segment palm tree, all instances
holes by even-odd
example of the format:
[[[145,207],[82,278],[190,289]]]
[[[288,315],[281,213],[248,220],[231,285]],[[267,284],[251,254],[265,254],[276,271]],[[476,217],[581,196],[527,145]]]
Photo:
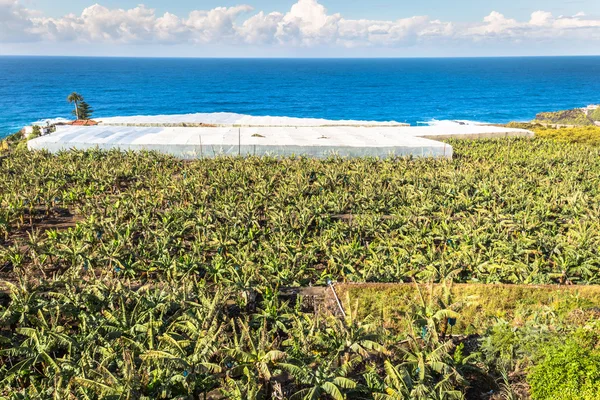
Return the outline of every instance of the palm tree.
[[[77,119],[78,121],[79,119],[79,111],[78,107],[79,103],[84,101],[84,100],[83,96],[82,96],[76,92],[72,92],[67,98],[67,100],[70,104],[74,104],[75,108],[74,113]]]

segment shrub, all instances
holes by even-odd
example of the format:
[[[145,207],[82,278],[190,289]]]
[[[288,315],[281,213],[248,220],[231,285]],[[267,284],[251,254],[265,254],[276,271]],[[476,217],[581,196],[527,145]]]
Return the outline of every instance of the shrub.
[[[41,136],[41,129],[39,126],[35,125],[34,127],[33,125],[33,129],[32,133],[26,138],[31,139],[36,138]]]
[[[531,369],[527,379],[531,387],[532,400],[577,400],[581,399],[590,400],[600,398],[600,351],[590,346],[590,340],[577,335],[562,343],[556,342],[542,349],[542,361]]]
[[[21,143],[24,142],[24,135],[21,131],[16,133],[12,134],[4,138],[0,141],[0,153],[3,153],[15,148],[17,146]],[[26,149],[26,144],[25,147]]]
[[[10,143],[16,143],[22,141],[24,138],[24,136],[22,132],[17,132],[6,137],[5,140]]]
[[[521,327],[513,327],[506,321],[500,320],[489,328],[486,333],[482,338],[480,344],[480,350],[484,358],[486,364],[493,370],[498,372],[503,371],[520,371],[524,370],[532,363],[541,346],[549,340],[550,334],[546,325],[538,325],[533,321]]]

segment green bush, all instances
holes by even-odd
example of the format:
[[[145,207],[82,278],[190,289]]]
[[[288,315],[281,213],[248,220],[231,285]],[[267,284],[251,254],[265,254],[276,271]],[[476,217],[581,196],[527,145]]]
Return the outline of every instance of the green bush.
[[[24,136],[22,132],[17,132],[6,137],[5,140],[10,143],[15,143],[23,140],[24,138]]]
[[[594,121],[600,121],[600,107],[598,108],[589,114],[589,117]]]
[[[544,348],[542,352],[542,361],[532,368],[527,378],[531,388],[532,400],[577,400],[581,399],[591,400],[600,398],[600,351],[592,347],[589,335],[578,334],[562,343],[556,342]]]
[[[27,139],[33,139],[41,136],[41,129],[39,126],[35,125],[34,127],[33,125],[33,130],[31,134],[29,135],[28,135]]]
[[[4,138],[0,141],[0,153],[6,152],[25,142],[24,139],[24,135],[21,131],[8,136]],[[25,143],[25,149],[27,148]]]

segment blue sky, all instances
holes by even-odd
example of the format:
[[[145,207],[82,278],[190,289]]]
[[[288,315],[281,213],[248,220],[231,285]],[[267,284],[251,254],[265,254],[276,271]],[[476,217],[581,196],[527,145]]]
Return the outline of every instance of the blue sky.
[[[439,0],[401,1],[386,0],[354,1],[330,0],[241,0],[175,1],[153,0],[0,0],[0,54],[99,55],[129,56],[300,57],[330,56],[339,57],[475,56],[546,55],[583,55],[600,53],[600,0],[485,0],[443,1]]]
[[[377,19],[398,18],[416,15],[429,15],[433,17],[463,22],[478,20],[492,11],[496,10],[514,18],[528,18],[533,11],[544,10],[557,15],[572,15],[584,10],[589,14],[600,14],[600,0],[573,0],[569,1],[553,0],[433,0],[408,1],[404,0],[373,0],[367,1],[325,0],[320,2],[332,12],[338,12],[349,18],[360,19],[360,18]],[[96,2],[111,8],[132,8],[141,3],[156,9],[159,13],[170,12],[176,14],[185,14],[196,9],[209,9],[221,6],[232,6],[240,4],[248,4],[259,10],[270,12],[289,8],[296,2],[292,1],[256,0],[241,1],[229,0],[180,0],[176,1],[154,0],[54,0],[30,0],[23,3],[31,8],[42,10],[47,15],[57,17],[72,12],[76,13]]]

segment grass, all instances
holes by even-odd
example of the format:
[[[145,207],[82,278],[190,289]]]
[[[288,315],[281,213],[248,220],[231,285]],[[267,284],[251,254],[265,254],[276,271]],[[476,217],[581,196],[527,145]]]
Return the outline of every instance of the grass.
[[[448,306],[458,312],[459,316],[453,334],[480,334],[499,319],[505,320],[515,327],[521,326],[528,322],[542,317],[548,320],[555,318],[568,321],[575,325],[585,323],[591,317],[599,313],[600,301],[600,286],[545,286],[457,284],[449,286],[437,285],[431,286],[408,284],[349,284],[336,286],[337,295],[345,302],[345,307],[358,307],[358,315],[363,318],[369,315],[376,316],[382,320],[385,326],[400,332],[406,332],[411,321],[406,320],[405,316],[410,315],[413,308],[421,302],[420,294],[428,305],[430,301],[436,302],[443,298],[445,290],[449,290],[451,294]]]

